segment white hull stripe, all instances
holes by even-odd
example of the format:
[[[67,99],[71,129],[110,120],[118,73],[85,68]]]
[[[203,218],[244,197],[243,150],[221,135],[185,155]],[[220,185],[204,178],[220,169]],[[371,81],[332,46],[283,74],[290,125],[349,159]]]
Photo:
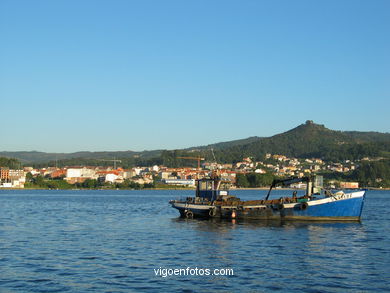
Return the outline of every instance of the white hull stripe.
[[[195,204],[177,203],[172,204],[176,207],[180,208],[189,209],[196,209],[201,210],[199,209],[208,210],[214,207],[210,205]]]
[[[364,191],[360,191],[358,192],[349,193],[338,195],[337,195],[321,199],[309,201],[307,202],[308,206],[312,206],[329,203],[337,201],[346,200],[354,198],[358,198],[363,197],[365,192]],[[285,203],[284,206],[286,208],[292,208],[298,203]]]

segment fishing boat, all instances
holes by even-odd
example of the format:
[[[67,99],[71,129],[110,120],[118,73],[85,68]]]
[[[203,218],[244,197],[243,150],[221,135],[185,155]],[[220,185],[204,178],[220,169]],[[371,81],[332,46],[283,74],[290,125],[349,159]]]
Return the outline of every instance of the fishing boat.
[[[344,191],[333,192],[322,188],[322,176],[315,176],[299,178],[278,179],[273,181],[269,190],[264,199],[243,201],[239,198],[229,194],[229,182],[223,180],[217,175],[196,180],[196,192],[194,197],[187,197],[183,199],[173,200],[169,202],[173,208],[177,209],[182,217],[191,218],[213,218],[236,219],[271,220],[319,220],[326,221],[330,220],[345,221],[358,221],[361,217],[365,196],[365,191],[342,192]],[[291,196],[282,196],[270,199],[271,192],[274,188],[279,186],[286,187],[298,182],[302,182],[306,183],[306,193],[302,196],[297,196],[297,192],[293,191]]]

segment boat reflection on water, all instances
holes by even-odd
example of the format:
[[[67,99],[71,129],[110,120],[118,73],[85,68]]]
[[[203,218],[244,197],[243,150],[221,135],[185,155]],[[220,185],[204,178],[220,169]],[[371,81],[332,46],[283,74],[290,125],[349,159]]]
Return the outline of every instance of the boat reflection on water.
[[[355,227],[362,227],[362,222],[353,220],[349,221],[320,220],[316,221],[300,221],[266,220],[262,221],[243,219],[234,219],[212,218],[188,218],[179,217],[171,219],[173,223],[186,223],[200,229],[204,229],[208,231],[213,230],[219,231],[236,229],[238,225],[246,229],[275,228],[295,229],[302,228],[308,229],[315,228],[315,229],[324,228],[339,229]]]

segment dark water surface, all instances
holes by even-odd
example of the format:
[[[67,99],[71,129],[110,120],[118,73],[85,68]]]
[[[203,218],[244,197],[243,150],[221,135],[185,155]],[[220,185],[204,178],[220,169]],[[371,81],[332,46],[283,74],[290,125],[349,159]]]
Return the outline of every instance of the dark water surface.
[[[197,292],[269,292],[274,291],[297,292],[373,292],[390,291],[390,191],[368,191],[361,223],[270,223],[187,220],[179,219],[178,212],[168,205],[168,200],[176,198],[180,195],[193,195],[190,191],[11,191],[1,190],[0,195],[0,292],[170,292],[174,291]],[[155,270],[184,269],[188,267],[194,272],[194,268],[215,270],[233,269],[234,276],[217,276],[173,275],[165,277],[155,274]],[[243,199],[256,198],[266,191],[235,191]]]

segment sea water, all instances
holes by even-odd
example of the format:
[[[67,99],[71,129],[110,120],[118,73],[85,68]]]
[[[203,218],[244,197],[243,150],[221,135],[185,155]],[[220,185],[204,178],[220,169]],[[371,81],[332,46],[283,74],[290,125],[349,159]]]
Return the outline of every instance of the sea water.
[[[362,222],[345,223],[341,222],[251,222],[180,219],[178,211],[170,207],[168,200],[183,196],[191,196],[193,191],[159,190],[90,190],[86,191],[44,190],[0,190],[0,292],[236,292],[373,292],[390,291],[390,191],[367,191]],[[243,199],[263,199],[267,191],[252,190],[232,192]],[[277,191],[285,195],[292,191]]]

